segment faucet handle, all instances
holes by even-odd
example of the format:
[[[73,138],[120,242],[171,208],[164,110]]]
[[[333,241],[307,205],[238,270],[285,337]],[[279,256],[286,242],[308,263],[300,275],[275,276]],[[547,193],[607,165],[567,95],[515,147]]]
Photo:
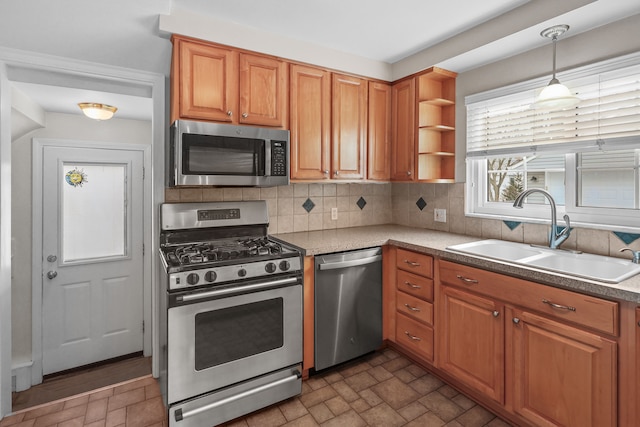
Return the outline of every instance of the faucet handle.
[[[632,262],[638,264],[640,264],[640,251],[637,251],[627,247],[620,249],[619,252],[630,251],[632,254]]]

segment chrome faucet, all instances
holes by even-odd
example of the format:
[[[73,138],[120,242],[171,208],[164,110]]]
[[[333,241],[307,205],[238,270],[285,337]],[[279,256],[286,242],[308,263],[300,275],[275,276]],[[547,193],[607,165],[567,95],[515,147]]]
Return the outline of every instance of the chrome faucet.
[[[627,247],[628,248],[623,248],[619,250],[619,252],[630,251],[632,254],[632,262],[636,264],[640,264],[640,251],[637,251]]]
[[[552,250],[557,248],[570,236],[570,221],[569,217],[566,213],[563,217],[567,226],[561,232],[557,233],[557,227],[556,204],[551,194],[544,190],[535,188],[521,192],[516,198],[513,204],[513,207],[521,209],[523,206],[524,201],[531,193],[539,193],[546,197],[549,201],[551,209],[551,230],[549,236],[549,246]]]

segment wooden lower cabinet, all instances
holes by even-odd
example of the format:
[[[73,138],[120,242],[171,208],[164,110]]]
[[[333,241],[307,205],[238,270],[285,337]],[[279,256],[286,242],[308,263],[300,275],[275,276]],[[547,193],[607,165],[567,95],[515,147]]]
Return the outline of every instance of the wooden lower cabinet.
[[[451,287],[443,286],[441,290],[439,327],[440,331],[439,351],[440,357],[440,368],[481,393],[500,403],[504,403],[504,306],[500,303]]]
[[[432,328],[407,316],[402,313],[397,313],[396,320],[396,342],[422,359],[433,363],[434,355],[434,333]]]
[[[513,411],[536,426],[617,426],[617,344],[610,339],[518,309],[508,309],[508,325],[507,333],[511,338],[512,347],[506,356],[512,361]]]

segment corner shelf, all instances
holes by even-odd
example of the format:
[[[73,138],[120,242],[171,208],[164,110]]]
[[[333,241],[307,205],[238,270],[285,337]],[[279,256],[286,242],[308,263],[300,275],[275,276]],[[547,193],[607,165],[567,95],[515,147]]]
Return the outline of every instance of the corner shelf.
[[[418,180],[425,182],[454,182],[455,176],[455,85],[457,74],[437,67],[431,67],[417,77],[418,109],[418,128],[417,163]]]

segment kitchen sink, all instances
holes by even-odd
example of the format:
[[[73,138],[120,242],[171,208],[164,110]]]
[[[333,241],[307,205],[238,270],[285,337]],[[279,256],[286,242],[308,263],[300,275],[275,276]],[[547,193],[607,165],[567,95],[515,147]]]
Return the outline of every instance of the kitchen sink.
[[[446,247],[450,251],[526,266],[609,283],[618,283],[628,278],[640,273],[640,264],[635,264],[628,260],[585,253],[577,253],[560,249],[553,249],[525,244],[491,239]]]

